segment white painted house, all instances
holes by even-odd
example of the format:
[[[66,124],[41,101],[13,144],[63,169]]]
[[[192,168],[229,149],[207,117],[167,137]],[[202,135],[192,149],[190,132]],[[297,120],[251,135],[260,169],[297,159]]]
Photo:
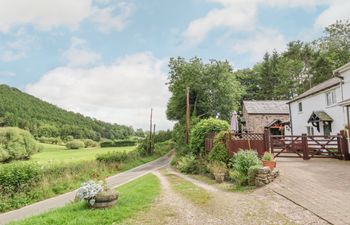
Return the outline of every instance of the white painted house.
[[[300,135],[304,133],[311,135],[334,135],[338,133],[346,127],[349,127],[350,115],[349,117],[350,99],[350,62],[334,71],[334,77],[310,89],[288,102],[290,111],[291,131],[291,135]]]

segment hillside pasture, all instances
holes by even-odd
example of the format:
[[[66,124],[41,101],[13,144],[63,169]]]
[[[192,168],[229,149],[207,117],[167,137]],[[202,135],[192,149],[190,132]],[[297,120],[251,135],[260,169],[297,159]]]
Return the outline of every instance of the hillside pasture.
[[[44,147],[42,151],[33,155],[30,160],[37,163],[41,164],[61,162],[68,163],[72,162],[85,161],[90,161],[95,160],[97,154],[118,151],[124,151],[128,152],[134,150],[135,150],[136,146],[120,147],[110,147],[102,148],[98,147],[94,148],[85,148],[74,150],[69,150],[64,146],[55,145],[51,144],[40,144]]]

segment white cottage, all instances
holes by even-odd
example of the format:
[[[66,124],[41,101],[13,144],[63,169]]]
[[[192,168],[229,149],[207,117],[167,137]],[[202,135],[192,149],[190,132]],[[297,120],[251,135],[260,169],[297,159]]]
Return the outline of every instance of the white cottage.
[[[310,89],[288,102],[290,112],[291,130],[291,135],[299,135],[306,133],[309,135],[334,135],[338,133],[346,127],[349,127],[350,119],[349,113],[350,103],[350,62],[334,71],[334,77]]]

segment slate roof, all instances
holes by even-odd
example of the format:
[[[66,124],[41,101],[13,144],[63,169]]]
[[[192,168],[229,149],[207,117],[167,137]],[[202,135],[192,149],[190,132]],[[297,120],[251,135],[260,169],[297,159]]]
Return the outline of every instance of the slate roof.
[[[332,117],[329,116],[326,112],[322,111],[314,111],[311,115],[308,121],[308,123],[313,122],[317,122],[322,121],[331,122],[333,121]]]
[[[330,88],[336,86],[340,83],[340,79],[336,77],[334,77],[319,84],[306,91],[288,102],[289,103],[296,101],[311,95],[315,94],[319,92]]]
[[[289,108],[286,100],[273,100],[269,101],[243,101],[243,106],[246,110],[248,114],[281,114],[288,115],[289,113]]]

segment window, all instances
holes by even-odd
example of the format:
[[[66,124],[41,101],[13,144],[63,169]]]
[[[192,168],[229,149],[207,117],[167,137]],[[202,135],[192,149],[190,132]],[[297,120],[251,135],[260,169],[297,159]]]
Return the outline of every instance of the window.
[[[310,136],[314,136],[314,127],[310,126],[307,126],[307,135]]]
[[[303,111],[302,102],[299,102],[298,105],[298,111],[301,112]]]
[[[334,89],[333,91],[327,92],[326,95],[326,100],[327,106],[330,106],[336,104],[336,94]]]

